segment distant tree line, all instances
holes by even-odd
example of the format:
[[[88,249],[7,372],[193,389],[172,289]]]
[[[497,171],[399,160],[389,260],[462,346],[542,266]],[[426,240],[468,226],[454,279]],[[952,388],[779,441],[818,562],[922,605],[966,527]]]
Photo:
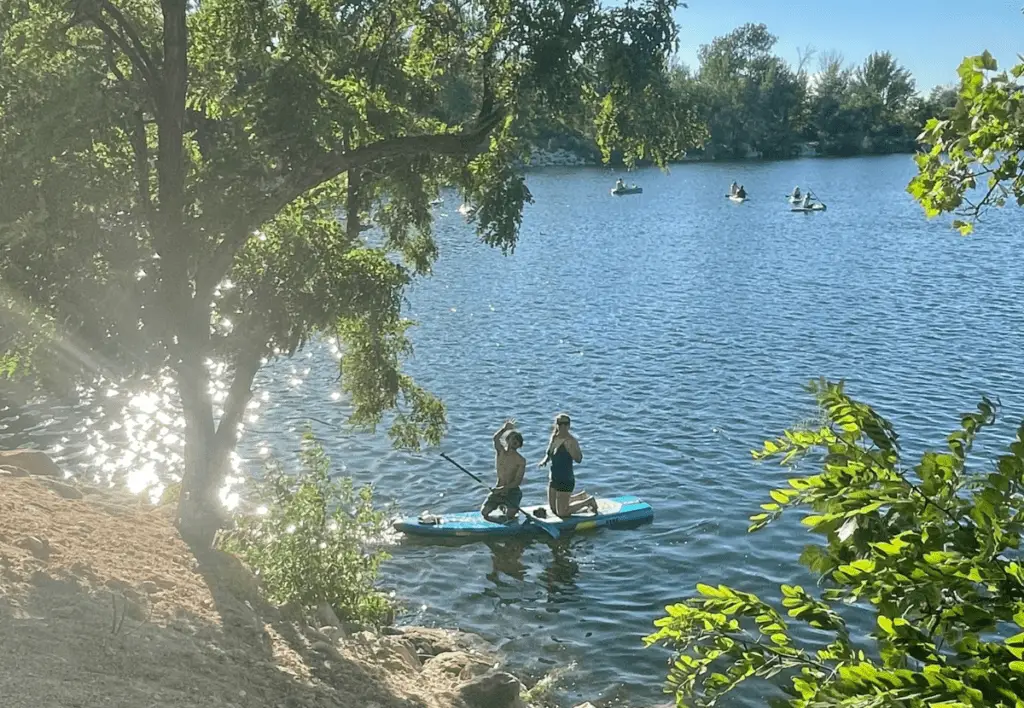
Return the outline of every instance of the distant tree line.
[[[872,53],[859,66],[850,66],[836,52],[819,56],[816,73],[806,68],[814,53],[806,53],[796,68],[771,52],[778,39],[762,24],[747,24],[700,47],[697,70],[678,65],[671,69],[673,87],[694,105],[709,130],[703,153],[712,158],[732,158],[758,155],[769,158],[783,158],[798,155],[804,143],[811,143],[820,154],[837,156],[875,153],[912,152],[926,121],[956,104],[956,87],[935,87],[927,97],[919,96],[914,78],[888,51]]]
[[[691,156],[712,159],[731,159],[748,157],[785,158],[800,155],[808,145],[818,154],[832,156],[913,152],[927,119],[944,114],[956,104],[956,86],[938,86],[922,97],[910,72],[888,51],[874,52],[858,65],[851,65],[838,53],[803,53],[796,67],[772,52],[778,40],[763,24],[746,24],[700,48],[696,69],[677,63],[667,69],[671,100],[694,111],[706,129],[703,147],[689,152]],[[575,121],[563,118],[556,122],[539,115],[528,125],[529,137],[537,147],[548,149],[565,148],[581,154],[600,155],[594,137],[593,116],[581,113]],[[453,119],[462,119],[470,110],[471,86],[461,76],[448,77],[447,95]]]

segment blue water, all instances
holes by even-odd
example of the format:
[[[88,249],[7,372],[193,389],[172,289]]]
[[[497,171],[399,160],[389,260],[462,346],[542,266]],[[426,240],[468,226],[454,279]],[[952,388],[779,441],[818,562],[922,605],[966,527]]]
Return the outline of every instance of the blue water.
[[[409,294],[408,314],[418,321],[409,371],[448,405],[451,429],[442,447],[467,467],[489,476],[494,463],[490,435],[508,415],[518,418],[530,462],[540,459],[554,413],[569,411],[586,458],[578,470],[579,486],[601,495],[638,494],[655,506],[655,523],[638,529],[578,535],[568,540],[439,545],[407,542],[395,548],[384,579],[408,605],[410,621],[456,626],[483,634],[508,652],[516,669],[533,676],[576,662],[557,696],[565,706],[589,699],[600,705],[659,705],[667,652],[641,643],[666,604],[690,594],[695,582],[726,583],[774,598],[779,583],[812,583],[795,560],[809,537],[793,518],[748,536],[746,519],[787,476],[785,469],[751,461],[750,449],[815,410],[800,386],[819,375],[848,380],[848,390],[892,418],[911,457],[926,446],[937,446],[982,393],[1002,398],[1003,421],[978,450],[984,466],[1024,413],[1024,272],[1019,261],[1022,215],[1012,210],[993,214],[970,239],[950,233],[947,220],[928,221],[903,189],[915,170],[910,157],[677,166],[668,174],[649,169],[627,176],[646,190],[640,196],[609,197],[616,174],[603,170],[549,170],[528,175],[537,204],[527,208],[518,249],[509,257],[478,243],[450,194],[438,212],[437,234],[442,254],[432,277],[417,283]],[[331,399],[338,370],[325,345],[270,367],[259,379],[259,391],[267,395],[240,449],[251,468],[267,450],[286,456],[295,446],[297,428],[308,415],[339,469],[375,485],[382,500],[397,500],[402,513],[468,510],[480,504],[480,489],[431,450],[416,454],[390,450],[385,437],[339,432],[346,410]],[[829,210],[811,215],[792,213],[783,197],[795,184],[813,188]],[[545,496],[545,473],[530,465],[526,485],[527,502]],[[751,199],[738,206],[723,197],[733,178],[744,184]],[[751,687],[736,704],[762,705],[761,688]]]

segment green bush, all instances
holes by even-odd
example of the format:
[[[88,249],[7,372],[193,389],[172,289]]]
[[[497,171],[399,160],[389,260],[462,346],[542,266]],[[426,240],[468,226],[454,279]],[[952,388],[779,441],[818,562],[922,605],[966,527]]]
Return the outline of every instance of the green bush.
[[[753,454],[759,459],[780,458],[785,466],[804,458],[819,467],[816,474],[792,477],[785,488],[773,489],[761,512],[751,518],[753,532],[789,512],[806,512],[801,521],[825,542],[806,547],[800,561],[821,578],[822,591],[783,584],[780,605],[727,586],[697,585],[698,596],[670,606],[647,643],[666,643],[676,654],[667,680],[678,705],[711,706],[749,678],[774,679],[782,693],[770,705],[803,708],[831,706],[871,706],[991,708],[1024,706],[1024,570],[1019,549],[1024,526],[1024,424],[1005,453],[978,470],[969,456],[977,433],[995,422],[996,405],[984,398],[975,412],[962,414],[960,428],[948,435],[945,450],[925,452],[913,469],[904,462],[898,436],[889,423],[868,406],[847,397],[841,385],[823,381],[811,386],[827,418],[818,431],[788,431]],[[847,624],[849,604],[871,609],[876,627],[869,638],[860,638]]]
[[[342,620],[378,626],[393,620],[395,604],[375,586],[380,565],[389,556],[375,546],[387,530],[386,514],[374,507],[371,486],[355,489],[351,478],[329,478],[329,458],[309,431],[303,435],[301,455],[302,468],[298,475],[288,475],[275,460],[268,463],[264,479],[253,482],[245,510],[237,516],[235,529],[224,537],[220,547],[242,559],[260,579],[270,601],[279,604],[296,604],[310,611],[327,602]]]

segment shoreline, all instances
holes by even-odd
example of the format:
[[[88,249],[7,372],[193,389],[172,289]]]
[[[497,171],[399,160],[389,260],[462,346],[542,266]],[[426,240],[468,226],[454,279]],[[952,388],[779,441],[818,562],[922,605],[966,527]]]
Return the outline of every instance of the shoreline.
[[[865,152],[849,155],[830,155],[822,154],[812,147],[812,143],[803,143],[799,154],[789,157],[766,158],[759,154],[751,154],[744,157],[716,158],[703,155],[687,156],[669,162],[668,166],[709,163],[726,164],[731,163],[776,162],[810,159],[845,159],[861,157],[884,157],[894,155],[915,155],[917,150],[900,150],[889,152]],[[565,149],[551,150],[534,148],[529,161],[519,163],[520,168],[526,170],[542,169],[552,167],[593,167],[615,169],[624,169],[622,162],[603,163],[598,159]],[[654,166],[650,161],[640,161],[637,167]]]
[[[456,630],[413,626],[390,626],[375,630],[338,620],[328,606],[319,607],[314,620],[294,608],[272,606],[263,599],[258,581],[237,558],[217,549],[193,554],[173,526],[173,507],[156,505],[126,490],[104,489],[77,483],[41,451],[0,451],[0,618],[4,639],[0,649],[0,695],[15,697],[8,708],[58,708],[71,700],[83,708],[117,705],[205,706],[227,708],[255,705],[324,708],[352,703],[379,708],[531,708],[521,699],[528,689],[504,668],[505,661],[497,650],[479,636]]]

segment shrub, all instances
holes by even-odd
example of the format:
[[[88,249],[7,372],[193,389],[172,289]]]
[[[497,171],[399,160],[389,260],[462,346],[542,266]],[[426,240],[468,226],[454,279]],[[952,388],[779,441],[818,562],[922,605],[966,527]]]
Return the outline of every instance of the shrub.
[[[264,479],[252,483],[245,510],[237,516],[235,529],[224,537],[220,547],[242,559],[260,579],[269,600],[277,604],[296,604],[310,611],[323,603],[330,604],[340,619],[378,626],[392,620],[395,608],[394,603],[376,587],[379,566],[389,556],[376,545],[387,530],[386,514],[374,507],[371,487],[367,485],[357,490],[349,477],[330,479],[329,458],[308,430],[303,437],[300,456],[302,468],[298,475],[287,475],[277,461],[268,462]]]

